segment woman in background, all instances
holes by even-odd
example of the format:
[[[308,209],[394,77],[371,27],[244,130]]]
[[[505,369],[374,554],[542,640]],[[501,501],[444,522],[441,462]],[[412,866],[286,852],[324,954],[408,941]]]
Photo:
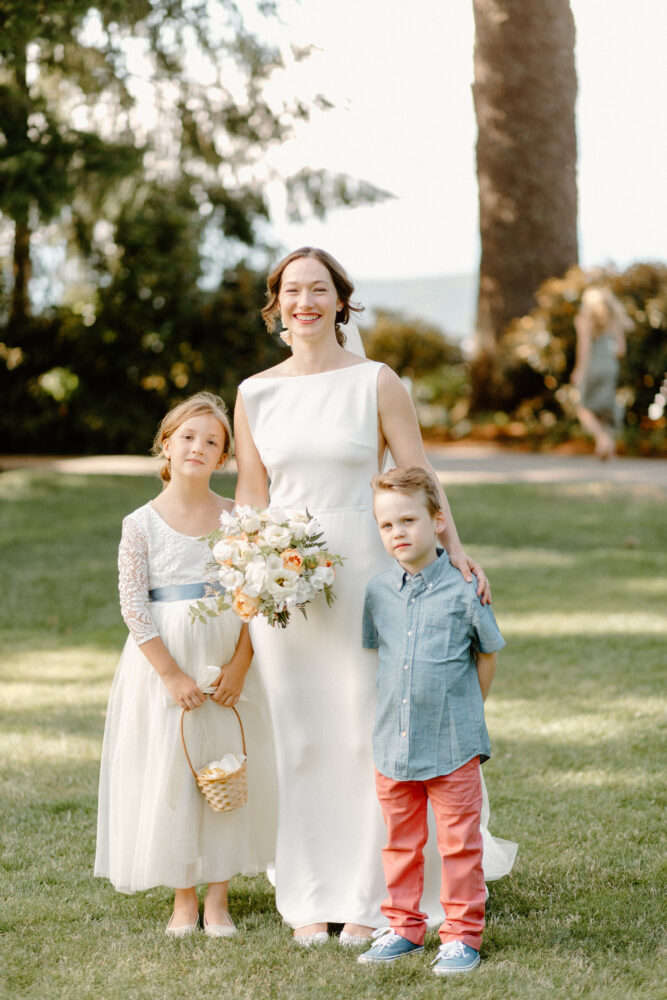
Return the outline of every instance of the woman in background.
[[[602,461],[615,455],[615,436],[621,424],[622,412],[616,400],[616,393],[619,369],[619,360],[626,352],[625,333],[633,324],[609,288],[592,286],[583,292],[581,308],[575,320],[577,338],[575,364],[571,377],[572,384],[578,388],[580,393],[577,415],[582,427],[595,439],[595,453]]]

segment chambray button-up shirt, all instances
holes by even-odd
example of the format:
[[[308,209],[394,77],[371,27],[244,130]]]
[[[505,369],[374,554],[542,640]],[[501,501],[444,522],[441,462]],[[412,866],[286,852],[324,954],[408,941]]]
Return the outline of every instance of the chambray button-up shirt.
[[[379,772],[395,780],[425,780],[450,773],[477,756],[484,762],[491,754],[474,651],[489,653],[501,649],[505,644],[489,605],[482,605],[476,593],[476,580],[467,583],[461,573],[451,565],[445,552],[439,551],[438,558],[418,573],[410,575],[396,562],[393,568],[373,578],[367,585],[363,617],[363,647],[379,649],[377,680],[378,699],[373,737],[374,762]]]

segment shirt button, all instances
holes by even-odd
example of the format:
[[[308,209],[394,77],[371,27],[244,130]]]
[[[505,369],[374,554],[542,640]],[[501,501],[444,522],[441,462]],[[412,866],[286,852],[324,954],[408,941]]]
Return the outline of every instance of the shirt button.
[[[410,603],[413,604],[415,603],[415,598],[411,598]]]
[[[407,671],[408,669],[408,664],[404,664],[403,667],[404,671]]]
[[[413,635],[413,631],[411,629],[410,632],[409,630],[407,634],[409,638],[410,637]]]
[[[429,584],[427,585],[429,589],[432,589],[432,585],[431,583],[427,583]]]
[[[403,704],[407,704],[407,698],[403,698],[402,701]]]
[[[401,734],[401,735],[404,739],[407,735],[407,731],[405,730],[403,730]]]

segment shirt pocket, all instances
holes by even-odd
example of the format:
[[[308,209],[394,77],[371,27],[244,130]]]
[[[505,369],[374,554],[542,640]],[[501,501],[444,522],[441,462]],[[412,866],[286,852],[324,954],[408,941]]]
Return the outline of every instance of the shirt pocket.
[[[423,648],[428,658],[441,661],[463,656],[469,648],[471,640],[468,616],[463,612],[449,612],[440,616],[431,614],[426,616],[422,627],[423,633]]]

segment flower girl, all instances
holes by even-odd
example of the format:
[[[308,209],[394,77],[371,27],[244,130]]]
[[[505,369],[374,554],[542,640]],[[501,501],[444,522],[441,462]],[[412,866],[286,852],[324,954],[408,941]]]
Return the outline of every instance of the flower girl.
[[[202,536],[218,528],[220,514],[233,504],[210,490],[210,476],[223,465],[231,448],[231,432],[223,401],[208,393],[200,393],[179,404],[165,416],[156,435],[154,451],[166,459],[161,475],[164,482],[162,494],[124,518],[119,553],[119,588],[122,614],[130,632],[113,681],[108,706],[101,765],[95,875],[108,877],[117,890],[128,893],[162,885],[175,888],[174,908],[165,933],[179,937],[195,932],[200,924],[196,884],[207,883],[202,926],[209,937],[228,937],[236,932],[227,905],[228,878],[237,873],[257,873],[273,860],[275,829],[275,789],[270,724],[262,684],[253,666],[249,631],[230,610],[206,623],[190,621],[190,604],[203,597],[205,573],[211,554]],[[185,756],[180,733],[181,710],[186,742],[195,770],[241,747],[240,723],[228,706],[237,706],[245,732],[247,751],[248,804],[229,812],[214,812],[198,790]]]

